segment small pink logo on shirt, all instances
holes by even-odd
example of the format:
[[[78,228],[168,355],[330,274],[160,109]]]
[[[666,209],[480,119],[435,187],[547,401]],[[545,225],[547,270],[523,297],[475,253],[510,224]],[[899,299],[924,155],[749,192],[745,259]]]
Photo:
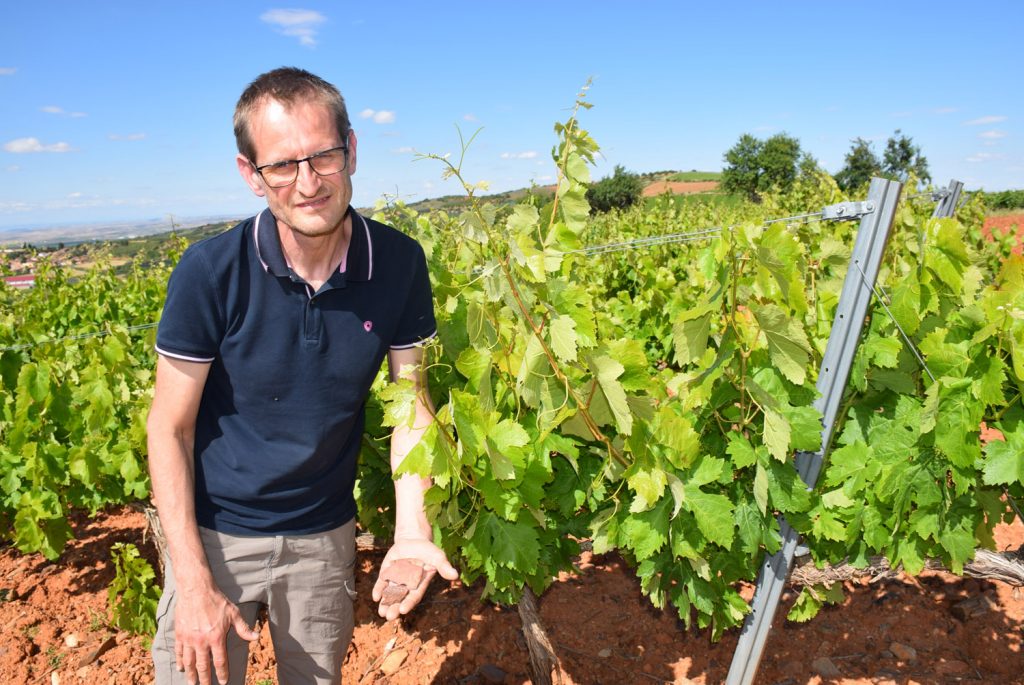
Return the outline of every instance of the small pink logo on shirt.
[[[372,321],[366,321],[363,323],[363,327],[366,332],[370,332],[373,326],[373,325]]]

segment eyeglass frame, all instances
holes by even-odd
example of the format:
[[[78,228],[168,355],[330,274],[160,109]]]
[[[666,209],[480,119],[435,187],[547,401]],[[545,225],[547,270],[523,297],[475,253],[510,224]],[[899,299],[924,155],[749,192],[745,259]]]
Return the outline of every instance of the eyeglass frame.
[[[319,176],[328,176],[343,172],[347,169],[348,163],[348,157],[349,145],[346,143],[344,144],[323,150],[303,158],[290,160],[284,160],[263,165],[257,166],[250,160],[249,162],[262,179],[269,187],[276,188],[280,188],[287,187],[295,183],[298,179],[299,169],[302,162],[307,162],[311,170]],[[339,150],[344,150],[344,163],[340,170],[327,173],[320,173],[312,163],[312,160],[318,157]],[[270,181],[263,175],[263,169],[276,166],[290,164],[295,163],[295,175],[291,181],[282,185],[271,185]]]

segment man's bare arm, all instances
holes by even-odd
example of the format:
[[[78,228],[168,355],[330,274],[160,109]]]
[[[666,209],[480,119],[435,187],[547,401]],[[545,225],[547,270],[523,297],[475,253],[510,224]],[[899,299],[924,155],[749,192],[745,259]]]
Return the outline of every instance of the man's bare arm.
[[[158,359],[154,397],[147,423],[149,463],[153,497],[167,541],[169,554],[178,592],[174,626],[177,664],[191,683],[211,684],[214,677],[224,684],[228,678],[226,636],[232,626],[243,639],[254,640],[259,635],[246,625],[236,607],[228,602],[215,583],[203,549],[196,520],[194,500],[194,448],[196,417],[210,365],[168,358],[161,355]]]
[[[373,600],[381,602],[390,583],[406,585],[408,594],[395,603],[382,602],[378,610],[379,615],[390,620],[408,612],[421,600],[434,574],[439,573],[448,580],[455,580],[459,573],[448,561],[443,551],[432,543],[432,530],[424,511],[424,493],[430,486],[430,480],[410,473],[395,480],[395,542],[382,563],[381,571],[372,593]],[[434,419],[434,410],[429,395],[425,373],[422,368],[423,352],[421,348],[390,350],[388,357],[389,369],[392,381],[402,378],[412,380],[418,390],[413,425],[396,427],[392,433],[390,458],[392,471],[397,470],[404,458],[419,441]],[[409,563],[422,566],[423,574],[410,573]],[[409,587],[411,577],[415,587]]]

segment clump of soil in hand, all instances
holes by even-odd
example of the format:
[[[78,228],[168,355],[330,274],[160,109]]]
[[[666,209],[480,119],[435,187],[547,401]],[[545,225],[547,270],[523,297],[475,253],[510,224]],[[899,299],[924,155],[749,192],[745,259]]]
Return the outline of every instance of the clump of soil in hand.
[[[400,559],[389,566],[382,575],[386,576],[388,585],[383,591],[380,605],[387,606],[400,603],[407,596],[411,589],[418,587],[424,575],[424,569],[420,564],[412,560]]]

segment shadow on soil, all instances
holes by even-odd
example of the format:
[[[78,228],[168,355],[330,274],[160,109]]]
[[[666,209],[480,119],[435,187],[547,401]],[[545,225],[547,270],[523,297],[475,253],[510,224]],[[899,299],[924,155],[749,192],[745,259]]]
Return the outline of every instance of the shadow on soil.
[[[808,624],[787,623],[784,618],[797,593],[787,590],[768,641],[756,681],[757,685],[794,685],[849,682],[930,683],[1016,683],[1023,667],[1020,626],[1000,609],[996,583],[931,574],[915,579],[896,578],[848,585],[844,605],[827,608]],[[610,685],[664,683],[724,683],[739,635],[733,630],[717,643],[711,643],[709,630],[686,630],[673,609],[658,611],[641,595],[637,581],[621,559],[614,554],[595,558],[582,575],[556,584],[540,599],[540,614],[567,677],[577,685]],[[519,683],[529,682],[529,657],[516,608],[501,609],[479,601],[480,587],[448,589],[437,583],[422,610],[403,620],[401,633],[407,635],[411,661],[421,654],[439,664],[431,683],[465,685],[496,682]],[[387,678],[368,663],[359,671],[366,674],[361,683],[420,682],[402,680],[402,670]],[[978,597],[973,616],[953,607]],[[380,622],[367,606],[360,619]],[[822,675],[831,663],[833,675]]]

